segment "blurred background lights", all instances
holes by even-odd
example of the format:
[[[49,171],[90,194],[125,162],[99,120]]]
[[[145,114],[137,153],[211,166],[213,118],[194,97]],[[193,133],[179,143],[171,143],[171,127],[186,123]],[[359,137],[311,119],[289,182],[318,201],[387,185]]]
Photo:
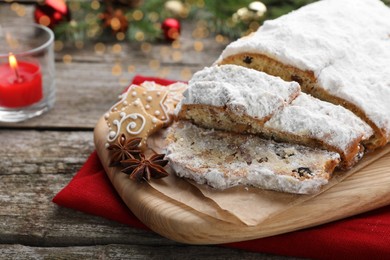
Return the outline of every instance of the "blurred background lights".
[[[121,65],[117,63],[118,64],[115,64],[112,68],[112,75],[115,76],[120,76],[122,73],[122,67]]]
[[[63,56],[63,63],[68,64],[72,63],[72,56],[70,54],[66,54],[64,55]]]

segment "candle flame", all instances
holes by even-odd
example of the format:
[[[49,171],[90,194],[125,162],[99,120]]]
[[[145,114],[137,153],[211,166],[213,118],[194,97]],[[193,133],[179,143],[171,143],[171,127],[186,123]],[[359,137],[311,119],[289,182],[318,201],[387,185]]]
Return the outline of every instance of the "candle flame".
[[[16,58],[12,53],[9,53],[9,62],[10,66],[14,71],[16,79],[16,81],[21,81],[21,79],[18,72],[18,66]]]
[[[12,69],[15,70],[16,70],[18,66],[17,63],[16,57],[11,53],[9,55],[9,63]]]

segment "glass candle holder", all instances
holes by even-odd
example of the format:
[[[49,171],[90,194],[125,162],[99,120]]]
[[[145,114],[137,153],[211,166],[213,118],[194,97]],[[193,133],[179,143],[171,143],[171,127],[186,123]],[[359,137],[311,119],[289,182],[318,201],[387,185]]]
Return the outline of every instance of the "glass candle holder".
[[[0,121],[9,122],[19,122],[42,114],[54,106],[55,100],[55,69],[53,43],[54,41],[54,35],[52,31],[46,27],[36,24],[21,24],[0,24]]]

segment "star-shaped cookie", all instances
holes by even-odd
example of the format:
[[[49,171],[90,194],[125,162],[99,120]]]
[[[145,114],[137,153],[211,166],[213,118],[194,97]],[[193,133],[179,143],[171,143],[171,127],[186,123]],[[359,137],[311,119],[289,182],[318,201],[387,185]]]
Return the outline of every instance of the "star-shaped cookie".
[[[149,114],[146,110],[139,97],[132,102],[128,104],[121,104],[117,110],[107,112],[104,117],[109,128],[109,132],[107,138],[107,142],[106,146],[115,141],[121,133],[125,134],[126,138],[130,138],[139,137],[143,139],[140,145],[141,148],[146,148],[146,142],[148,137],[155,132],[163,127],[163,122],[155,117]]]
[[[121,111],[124,107],[138,99],[140,99],[140,101],[143,105],[147,113],[155,117],[165,123],[169,120],[169,118],[166,105],[164,103],[167,97],[168,91],[163,89],[155,90],[149,90],[143,87],[137,85],[133,85],[129,87],[127,92],[123,94],[122,99],[112,107],[110,111],[113,112]]]

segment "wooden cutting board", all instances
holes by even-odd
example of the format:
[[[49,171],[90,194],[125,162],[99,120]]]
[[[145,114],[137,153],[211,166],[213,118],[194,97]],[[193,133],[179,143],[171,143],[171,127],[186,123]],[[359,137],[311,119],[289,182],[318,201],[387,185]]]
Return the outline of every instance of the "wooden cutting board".
[[[104,146],[106,136],[108,131],[102,118],[95,128],[95,143],[99,157],[114,186],[131,211],[144,223],[153,230],[163,236],[180,242],[192,244],[214,244],[248,240],[275,235],[314,226],[351,216],[390,204],[390,149],[389,145],[377,152],[367,155],[364,162],[366,166],[341,182],[315,197],[287,209],[255,226],[247,226],[243,224],[236,224],[225,222],[201,213],[185,205],[162,194],[148,185],[141,185],[113,172],[113,168],[108,167],[108,153]]]

